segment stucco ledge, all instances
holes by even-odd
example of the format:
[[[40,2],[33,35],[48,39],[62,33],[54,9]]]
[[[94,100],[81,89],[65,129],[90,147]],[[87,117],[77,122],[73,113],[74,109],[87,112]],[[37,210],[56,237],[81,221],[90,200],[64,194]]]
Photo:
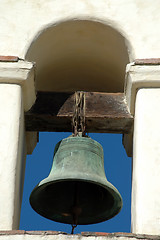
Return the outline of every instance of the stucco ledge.
[[[128,233],[115,233],[95,232],[83,232],[80,234],[75,234],[73,235],[61,232],[55,231],[31,231],[17,230],[13,230],[11,231],[0,231],[0,239],[11,240],[9,239],[16,240],[32,240],[32,239],[36,240],[40,239],[51,240],[62,240],[75,239],[79,240],[79,239],[83,240],[87,240],[91,239],[98,240],[135,240],[139,239],[148,240],[159,240],[160,238],[160,234],[159,236],[151,235],[147,235]]]
[[[29,62],[19,58],[15,56],[0,56],[0,84],[16,84],[21,86],[23,94],[23,101],[24,111],[27,111],[32,107],[35,102],[36,98],[35,81],[35,63]],[[33,151],[37,143],[37,132],[27,132],[26,135],[27,150],[27,154],[32,154]]]
[[[142,88],[160,88],[160,60],[159,58],[157,59],[140,59],[127,65],[126,70],[125,85],[125,89],[124,89],[126,101],[130,114],[134,116],[135,110],[135,104],[137,91]],[[133,128],[130,133],[126,134],[124,134],[123,139],[123,144],[127,153],[128,157],[132,157],[133,151]]]
[[[24,110],[27,111],[31,108],[34,103],[36,99],[35,84],[35,64],[31,62],[28,62],[24,60],[19,60],[16,62],[7,62],[4,60],[5,61],[0,61],[0,83],[7,84],[17,84],[21,86],[22,88],[23,94],[23,98]]]

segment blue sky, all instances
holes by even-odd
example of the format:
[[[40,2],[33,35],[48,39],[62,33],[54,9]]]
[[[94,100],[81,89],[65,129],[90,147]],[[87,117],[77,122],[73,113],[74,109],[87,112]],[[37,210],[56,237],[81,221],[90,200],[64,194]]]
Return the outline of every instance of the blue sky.
[[[106,175],[107,179],[117,188],[121,195],[123,199],[123,207],[121,211],[118,215],[111,219],[105,222],[97,224],[89,225],[80,225],[75,229],[75,233],[85,232],[85,231],[108,232],[130,232],[130,228],[131,216],[130,212],[131,206],[131,170],[132,162],[131,158],[127,157],[125,150],[122,144],[122,134],[89,134],[90,137],[97,141],[102,145],[104,152],[104,163]],[[71,231],[71,226],[67,224],[56,223],[56,222],[46,219],[37,214],[31,207],[29,203],[29,197],[31,192],[36,185],[43,179],[47,177],[50,171],[52,165],[54,148],[57,142],[64,138],[68,137],[71,133],[48,133],[40,133],[39,142],[33,152],[32,155],[28,155],[26,161],[26,168],[24,189],[21,214],[20,229],[27,230],[47,230],[60,231],[70,233]]]

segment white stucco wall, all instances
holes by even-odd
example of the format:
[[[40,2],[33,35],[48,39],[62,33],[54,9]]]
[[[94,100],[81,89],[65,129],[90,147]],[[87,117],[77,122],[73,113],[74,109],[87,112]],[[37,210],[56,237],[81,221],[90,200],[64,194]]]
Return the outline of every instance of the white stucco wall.
[[[1,0],[0,7],[1,8],[0,15],[0,55],[15,55],[24,58],[28,48],[33,39],[43,30],[48,26],[57,24],[60,22],[72,19],[90,19],[96,21],[101,21],[118,29],[126,38],[129,41],[132,48],[128,45],[130,51],[134,50],[130,56],[131,60],[135,58],[155,58],[160,56],[160,49],[159,45],[160,35],[159,27],[160,23],[160,16],[159,12],[160,4],[160,0],[147,0],[143,1],[135,0],[89,0],[64,0],[63,3],[58,0],[42,0],[36,1],[32,0],[28,1],[24,0],[19,1],[15,0]]]
[[[159,131],[160,133],[160,115],[159,111],[160,95],[160,88],[156,88],[148,89],[147,88],[138,90],[136,100],[135,113],[134,136],[133,159],[132,191],[132,232],[138,233],[153,234],[157,235],[160,234],[160,188],[159,184],[160,182],[160,136]]]
[[[32,42],[36,40],[40,33],[51,26],[59,25],[59,23],[71,20],[88,20],[101,22],[114,28],[122,34],[125,38],[129,56],[131,61],[137,58],[160,58],[160,49],[159,45],[160,39],[160,33],[159,29],[160,23],[160,13],[159,15],[160,4],[160,0],[144,0],[146,1],[138,0],[85,0],[63,0],[63,2],[58,0],[41,0],[37,1],[33,0],[28,1],[24,0],[0,0],[0,55],[14,55],[24,59],[29,48]],[[10,206],[11,211],[3,214],[7,216],[6,218],[5,229],[17,228],[13,224],[10,213],[16,212],[16,207]],[[134,151],[134,160],[136,165],[136,169],[139,169],[137,162],[138,153],[142,155],[140,146],[145,154],[146,146],[136,145]],[[6,168],[8,168],[6,161],[2,161],[0,170],[2,171]],[[142,212],[141,205],[143,201],[141,200],[139,205],[137,205],[139,213],[142,217]],[[2,121],[7,118],[8,115],[12,113],[11,109],[0,120]],[[155,136],[149,144],[156,143],[157,132],[156,131]],[[0,147],[3,150],[1,156],[5,155],[5,150],[2,143]],[[7,174],[2,174],[5,182],[7,182],[8,176]],[[5,125],[9,136],[10,126]],[[158,228],[152,233],[159,234],[159,225]],[[30,92],[27,90],[27,100],[30,96]],[[145,136],[148,125],[146,125],[143,138]],[[5,191],[10,195],[10,186],[7,186],[9,190]],[[4,206],[5,202],[5,198],[2,198],[3,203],[0,206]],[[1,111],[5,112],[2,104],[0,108]],[[19,115],[23,113],[23,110],[18,110]],[[14,194],[12,194],[12,205],[14,200]],[[18,133],[20,125],[18,125],[16,134]],[[141,139],[139,133],[137,133],[137,138]],[[19,147],[17,142],[17,150],[18,146],[22,151],[22,146]],[[143,167],[138,171],[141,174]],[[159,223],[159,214],[156,221]],[[14,117],[19,116],[14,113]],[[140,125],[136,125],[137,130]],[[7,142],[11,145],[11,140]],[[153,183],[157,182],[153,178]],[[140,231],[135,228],[135,232]],[[143,228],[141,232],[146,232]],[[10,152],[13,158],[15,156]],[[146,163],[144,154],[144,163]],[[4,132],[1,136],[3,139]],[[136,122],[140,120],[136,118]],[[6,124],[10,124],[9,120]],[[146,224],[150,224],[149,220]],[[10,239],[6,235],[6,239]],[[146,119],[142,116],[145,122]],[[11,219],[9,224],[8,219]],[[139,106],[139,113],[141,110]],[[139,118],[141,116],[138,112]],[[135,184],[138,183],[136,179]],[[14,139],[16,136],[14,133]],[[19,70],[15,71],[18,73]],[[134,192],[138,190],[133,190]]]
[[[22,99],[22,91],[21,86],[14,84],[0,84],[0,147],[0,208],[0,230],[6,230],[17,229],[19,225],[19,221],[21,205],[23,187],[23,183],[25,162],[26,151],[25,147],[24,120],[23,102]]]

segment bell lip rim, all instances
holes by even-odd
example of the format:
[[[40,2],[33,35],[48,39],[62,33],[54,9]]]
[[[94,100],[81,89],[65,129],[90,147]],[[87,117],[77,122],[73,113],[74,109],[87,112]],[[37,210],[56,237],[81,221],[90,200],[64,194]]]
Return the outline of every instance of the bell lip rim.
[[[114,203],[112,207],[113,210],[116,205],[116,203],[120,202],[119,203],[118,207],[116,207],[116,211],[113,211],[112,214],[108,215],[110,216],[106,218],[103,218],[103,220],[96,221],[83,224],[79,223],[77,224],[80,225],[87,225],[100,223],[109,220],[117,215],[121,210],[123,206],[123,200],[120,193],[119,192],[116,187],[115,187],[108,181],[107,181],[109,184],[114,189],[111,189],[103,183],[98,184],[100,183],[99,182],[87,180],[85,179],[75,179],[69,178],[67,179],[60,179],[54,180],[49,183],[44,183],[43,185],[44,188],[44,185],[51,185],[53,181],[55,183],[63,181],[83,181],[99,185],[99,186],[103,187],[110,192],[114,199]],[[72,223],[69,223],[61,221],[57,221],[47,217],[39,212],[41,212],[42,211],[37,211],[36,208],[33,207],[31,199],[31,195],[36,191],[37,187],[41,188],[42,186],[37,186],[41,183],[38,183],[32,191],[29,198],[29,201],[32,208],[35,212],[45,218],[49,219],[49,220],[61,223],[68,224],[70,225]]]

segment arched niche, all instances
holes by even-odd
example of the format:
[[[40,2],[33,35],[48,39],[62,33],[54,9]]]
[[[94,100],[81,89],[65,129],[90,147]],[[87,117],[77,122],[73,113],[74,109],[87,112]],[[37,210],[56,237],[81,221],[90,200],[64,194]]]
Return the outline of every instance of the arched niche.
[[[26,54],[26,58],[27,60],[36,62],[36,91],[57,91],[66,92],[79,90],[107,92],[123,92],[124,86],[125,66],[129,62],[128,51],[125,39],[120,33],[113,28],[100,22],[85,20],[73,20],[71,21],[63,22],[48,28],[41,32],[34,40],[31,44]]]

